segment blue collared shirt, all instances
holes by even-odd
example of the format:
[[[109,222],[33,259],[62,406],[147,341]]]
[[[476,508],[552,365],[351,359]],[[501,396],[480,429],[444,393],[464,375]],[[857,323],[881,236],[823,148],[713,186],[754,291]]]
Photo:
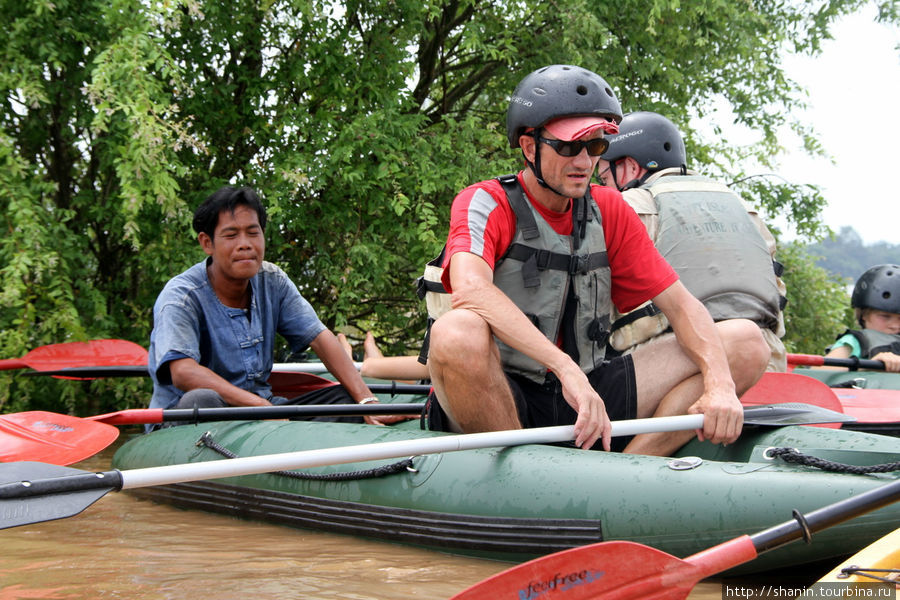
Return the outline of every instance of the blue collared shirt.
[[[225,306],[217,298],[210,284],[204,260],[169,281],[159,295],[154,306],[154,327],[151,334],[149,353],[149,369],[154,386],[150,407],[163,409],[175,406],[184,392],[173,386],[168,362],[183,358],[192,358],[236,386],[268,399],[273,396],[267,381],[273,368],[275,333],[281,334],[288,342],[292,351],[303,351],[326,327],[283,270],[271,263],[263,262],[259,271],[250,281],[252,293],[249,315],[243,310]]]

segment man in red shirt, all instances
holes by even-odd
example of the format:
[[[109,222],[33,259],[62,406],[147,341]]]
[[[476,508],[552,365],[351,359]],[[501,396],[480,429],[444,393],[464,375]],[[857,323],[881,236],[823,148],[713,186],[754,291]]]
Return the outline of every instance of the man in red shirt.
[[[521,148],[527,167],[517,175],[481,182],[462,191],[453,202],[442,280],[453,305],[431,328],[428,364],[437,400],[429,414],[432,428],[466,432],[488,431],[575,423],[576,446],[589,449],[600,439],[605,450],[611,447],[610,420],[693,413],[706,415],[700,438],[723,444],[735,441],[742,428],[742,409],[737,396],[760,378],[769,352],[756,325],[738,320],[714,324],[705,307],[684,288],[674,271],[657,252],[642,223],[616,190],[589,183],[599,160],[608,145],[603,133],[615,133],[623,113],[609,85],[595,73],[574,66],[553,65],[531,73],[521,81],[512,97],[507,115],[507,134],[512,148]],[[623,313],[651,299],[668,318],[676,335],[670,342],[607,361],[604,357],[613,303]],[[694,436],[691,432],[638,435],[623,449],[628,452],[667,455]]]

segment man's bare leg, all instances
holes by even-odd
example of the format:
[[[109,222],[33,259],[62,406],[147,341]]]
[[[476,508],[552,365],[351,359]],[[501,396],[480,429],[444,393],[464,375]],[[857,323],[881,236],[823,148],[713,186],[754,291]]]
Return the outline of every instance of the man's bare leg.
[[[474,312],[463,309],[455,309],[441,316],[431,328],[428,364],[432,382],[438,400],[454,426],[462,432],[469,433],[515,429],[521,428],[511,390],[501,367],[499,352],[488,324]]]
[[[633,355],[637,388],[639,418],[668,416],[685,414],[704,391],[703,379],[696,364],[685,354],[673,335],[668,335],[635,351]],[[726,350],[729,366],[738,397],[757,381],[764,371],[771,352],[763,338],[757,325],[746,319],[735,319],[720,322],[715,325]],[[645,434],[635,437],[623,451],[629,453],[668,456],[695,436],[693,431],[678,432]]]
[[[347,338],[345,334],[341,333],[337,333],[337,338],[342,347],[349,357],[353,360],[352,347]]]
[[[377,344],[371,331],[367,331],[363,344],[364,350],[364,360],[374,358],[383,358],[384,356]]]

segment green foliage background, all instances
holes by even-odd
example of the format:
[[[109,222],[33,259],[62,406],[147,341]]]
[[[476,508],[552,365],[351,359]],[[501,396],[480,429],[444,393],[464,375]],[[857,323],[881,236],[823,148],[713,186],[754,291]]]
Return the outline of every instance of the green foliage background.
[[[793,352],[821,354],[845,328],[858,328],[850,302],[852,288],[856,281],[866,270],[875,265],[900,263],[900,245],[883,242],[864,244],[858,233],[851,227],[842,227],[839,233],[812,244],[792,243],[781,247],[779,257],[788,267],[785,278],[791,305],[786,312],[786,345]]]
[[[508,94],[525,73],[549,63],[579,64],[600,73],[615,87],[625,110],[658,110],[685,127],[692,117],[715,120],[715,102],[725,99],[738,121],[759,132],[758,142],[746,148],[688,137],[695,168],[734,180],[746,175],[732,166],[751,156],[765,166],[778,158],[777,128],[788,123],[812,152],[821,152],[812,131],[790,117],[803,103],[801,90],[782,72],[782,51],[816,52],[835,19],[865,4],[855,0],[784,3],[754,0],[484,1],[466,0],[236,0],[224,3],[207,0],[0,0],[8,27],[0,53],[0,199],[4,232],[0,244],[0,357],[17,357],[43,344],[99,338],[126,338],[147,346],[153,301],[167,279],[200,258],[188,218],[199,201],[223,183],[246,184],[259,189],[271,211],[267,258],[286,268],[329,326],[374,330],[387,352],[404,352],[419,341],[424,317],[413,292],[413,280],[442,244],[451,199],[467,183],[520,168],[520,158],[505,147],[504,116]],[[0,373],[0,411],[42,408],[83,413],[144,404],[149,382],[124,380],[76,384]],[[824,201],[816,188],[749,179],[741,190],[767,213],[785,212],[807,236],[824,234],[818,216]],[[898,21],[898,0],[881,0],[880,19]]]
[[[818,264],[817,258],[809,253],[804,245],[793,243],[781,246],[778,257],[786,266],[783,278],[788,291],[789,304],[785,311],[785,325],[786,333],[784,340],[788,352],[823,354],[825,350],[845,328],[853,326],[853,312],[850,306],[850,294],[847,287],[853,282],[827,270]]]

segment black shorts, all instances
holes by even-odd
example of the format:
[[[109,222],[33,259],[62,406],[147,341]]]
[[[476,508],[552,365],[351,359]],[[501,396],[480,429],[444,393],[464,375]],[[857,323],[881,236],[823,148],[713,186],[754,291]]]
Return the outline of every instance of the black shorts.
[[[564,400],[560,382],[553,374],[549,374],[542,385],[524,377],[507,373],[507,378],[516,404],[519,420],[525,428],[543,427],[574,424],[578,413]],[[588,375],[589,381],[604,401],[609,420],[635,419],[637,414],[637,403],[635,377],[632,356],[626,355],[606,361]],[[433,394],[428,398],[427,409],[428,429],[449,432],[448,419]],[[632,437],[613,437],[612,446],[613,451],[621,451]],[[598,442],[593,449],[602,450],[602,445]]]

